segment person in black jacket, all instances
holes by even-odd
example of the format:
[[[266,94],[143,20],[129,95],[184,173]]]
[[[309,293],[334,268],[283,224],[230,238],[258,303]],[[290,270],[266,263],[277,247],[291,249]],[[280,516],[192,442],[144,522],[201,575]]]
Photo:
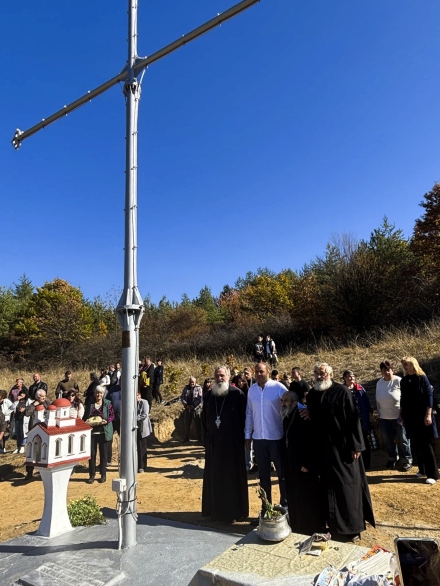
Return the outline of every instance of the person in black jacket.
[[[153,397],[159,404],[163,402],[162,397],[160,390],[160,387],[163,383],[163,376],[164,368],[162,364],[162,360],[158,358],[156,367],[154,369],[154,373],[153,388],[152,393]]]
[[[84,394],[85,401],[84,399],[85,406],[86,405],[90,403],[94,400],[95,396],[95,390],[100,384],[100,382],[98,376],[96,372],[91,372],[90,375],[90,381],[91,381]]]
[[[33,376],[34,383],[29,387],[29,397],[33,400],[35,399],[35,395],[38,390],[43,390],[47,393],[48,391],[47,384],[41,380],[41,377],[39,373],[34,373]]]
[[[258,336],[257,341],[254,345],[253,348],[253,357],[256,363],[265,362],[265,356],[264,349],[263,338],[260,334],[260,336]]]
[[[310,535],[316,532],[323,532],[325,528],[325,515],[322,505],[320,479],[318,473],[317,458],[313,448],[312,426],[310,421],[301,417],[298,406],[298,396],[294,392],[286,391],[281,398],[281,413],[283,417],[283,425],[285,448],[283,452],[287,499],[290,524],[294,532]]]
[[[426,476],[426,484],[435,484],[440,476],[434,451],[432,441],[438,438],[438,434],[435,417],[433,415],[433,390],[429,380],[416,359],[411,356],[406,356],[401,361],[405,374],[400,383],[401,393],[400,407],[401,411],[401,420],[411,441],[411,449],[416,456],[419,468],[418,477]]]
[[[151,410],[153,399],[153,391],[152,393],[154,378],[154,373],[155,365],[153,364],[149,355],[148,354],[145,358],[144,364],[140,370],[139,377],[139,389],[141,393],[141,398],[148,401],[151,414]]]

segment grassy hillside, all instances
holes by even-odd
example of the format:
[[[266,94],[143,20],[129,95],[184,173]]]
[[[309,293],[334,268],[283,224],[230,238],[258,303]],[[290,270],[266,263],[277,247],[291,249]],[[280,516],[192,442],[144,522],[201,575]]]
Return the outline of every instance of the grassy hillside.
[[[374,391],[376,382],[380,375],[379,364],[385,357],[395,362],[396,374],[401,374],[400,359],[406,355],[413,355],[418,359],[431,382],[437,389],[440,383],[440,321],[419,328],[415,332],[408,329],[392,329],[388,332],[382,332],[379,340],[365,341],[361,344],[354,342],[344,347],[336,348],[324,344],[309,352],[294,352],[279,357],[278,371],[290,373],[292,366],[300,366],[305,379],[310,380],[312,376],[313,366],[317,361],[324,361],[333,366],[335,380],[340,381],[343,370],[347,368],[354,370],[358,380],[369,392],[370,397],[374,400]],[[196,376],[201,384],[205,377],[212,376],[216,365],[226,363],[231,367],[235,366],[240,369],[253,363],[250,357],[235,355],[218,356],[208,361],[201,361],[194,357],[184,360],[165,362],[165,383],[162,388],[162,394],[166,400],[179,395],[190,375]],[[22,376],[28,387],[32,382],[32,372],[12,367],[0,369],[0,387],[8,391],[14,385],[16,376]],[[63,377],[65,366],[41,372],[42,379],[49,385],[49,397],[53,398],[56,385]],[[75,371],[73,375],[79,384],[82,392],[89,384],[89,371]]]

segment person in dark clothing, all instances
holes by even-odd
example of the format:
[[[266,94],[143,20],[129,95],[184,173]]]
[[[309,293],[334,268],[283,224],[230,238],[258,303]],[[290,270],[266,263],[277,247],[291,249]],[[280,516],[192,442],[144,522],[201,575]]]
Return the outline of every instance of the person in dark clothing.
[[[35,426],[39,419],[35,417],[36,411],[36,407],[43,405],[45,412],[49,408],[50,402],[46,397],[46,393],[42,388],[36,392],[34,401],[27,405],[25,411],[25,416],[29,417],[28,432]],[[30,464],[26,464],[26,480],[32,480],[33,476],[34,466]]]
[[[289,387],[290,391],[295,393],[298,397],[298,401],[304,405],[306,395],[310,391],[310,387],[306,380],[301,379],[301,372],[300,367],[296,366],[291,369],[292,381]]]
[[[201,424],[201,413],[203,406],[203,392],[202,387],[196,383],[196,377],[190,377],[188,384],[184,388],[180,398],[181,402],[184,407],[183,419],[185,428],[183,442],[190,442],[190,434],[192,422],[194,422],[197,440],[201,441],[202,437]]]
[[[244,394],[237,388],[229,384],[230,373],[228,367],[220,366],[215,369],[215,382],[211,392],[207,393],[202,414],[202,422],[205,432],[205,465],[203,479],[202,502],[202,516],[229,523],[233,521],[247,518],[249,513],[249,506],[244,444],[244,432],[246,401]]]
[[[365,446],[365,450],[362,451],[362,457],[365,469],[369,471],[371,463],[371,449],[368,437],[372,426],[372,416],[373,410],[368,396],[365,390],[361,385],[357,383],[354,374],[353,370],[345,370],[343,374],[343,380],[346,387],[352,394],[358,415],[361,423],[361,427]]]
[[[153,391],[154,373],[155,367],[151,360],[151,358],[148,354],[145,358],[144,364],[140,370],[139,375],[139,389],[141,393],[141,397],[148,402],[151,414],[152,403],[153,401]]]
[[[314,371],[315,383],[313,389],[308,393],[307,402],[312,428],[315,454],[317,455],[318,467],[322,485],[323,503],[327,523],[331,534],[340,534],[344,540],[358,540],[361,532],[365,529],[365,520],[375,526],[370,494],[361,454],[365,447],[360,422],[352,395],[343,385],[333,382],[333,369],[326,363],[315,364]]]
[[[99,424],[92,423],[93,427],[91,437],[91,451],[89,463],[89,478],[86,482],[91,485],[95,480],[97,451],[99,447],[100,467],[100,479],[97,481],[101,483],[106,482],[107,452],[108,443],[113,435],[113,429],[112,422],[114,418],[113,408],[111,402],[104,398],[105,389],[99,385],[95,388],[94,395],[94,399],[86,404],[83,418],[87,423],[90,418],[100,417],[101,420]]]
[[[256,363],[265,362],[265,356],[263,338],[262,336],[258,336],[257,340],[253,347],[253,357]]]
[[[431,440],[438,438],[438,435],[435,418],[432,413],[433,403],[433,389],[427,377],[416,359],[410,355],[401,360],[405,375],[400,382],[401,394],[401,421],[405,426],[407,434],[411,441],[411,448],[413,453],[417,458],[419,469],[418,477],[427,475],[426,484],[435,484],[440,476]]]
[[[112,362],[109,366],[108,375],[110,378],[110,384],[108,388],[108,390],[115,386],[119,384],[119,379],[118,374],[113,363]]]
[[[268,361],[272,367],[276,366],[278,362],[276,347],[274,340],[273,340],[269,334],[266,336],[265,349],[265,353],[266,361]]]
[[[113,433],[111,439],[107,443],[107,461],[108,465],[112,465],[113,453],[113,449],[112,451],[114,433],[117,433],[120,437],[120,424],[121,402],[121,387],[117,384],[112,387],[106,397],[112,404],[114,413],[113,426]]]
[[[95,396],[95,392],[96,388],[100,385],[98,374],[94,372],[90,372],[90,381],[91,381],[89,385],[84,393],[84,404],[86,405],[90,403],[94,400]]]
[[[312,431],[311,422],[301,417],[298,407],[298,396],[294,393],[286,390],[281,399],[281,412],[283,416],[283,423],[285,447],[284,456],[284,468],[290,524],[294,532],[309,535],[318,532],[323,532],[325,528],[325,517],[321,505],[320,481],[318,476],[317,459],[313,450]]]
[[[77,382],[72,378],[72,374],[70,370],[65,371],[65,378],[60,381],[57,385],[55,392],[56,399],[64,397],[70,389],[74,389],[79,392],[79,386]]]
[[[160,390],[160,387],[163,383],[163,378],[164,368],[162,364],[162,360],[158,358],[156,367],[154,368],[153,385],[152,394],[154,399],[160,404],[163,402],[162,397]]]
[[[34,401],[35,397],[36,391],[41,389],[45,391],[47,395],[48,390],[47,385],[47,384],[41,380],[41,377],[39,373],[34,373],[33,376],[34,383],[29,387],[29,398]]]
[[[8,398],[10,400],[13,402],[17,401],[18,394],[22,391],[29,392],[25,384],[24,386],[24,381],[21,377],[16,379],[16,383],[15,384],[10,390]]]

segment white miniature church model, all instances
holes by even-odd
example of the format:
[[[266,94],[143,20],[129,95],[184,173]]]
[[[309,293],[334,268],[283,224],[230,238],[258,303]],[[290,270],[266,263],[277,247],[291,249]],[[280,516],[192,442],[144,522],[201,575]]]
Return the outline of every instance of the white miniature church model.
[[[54,537],[72,529],[68,516],[66,502],[68,482],[73,468],[76,463],[90,458],[91,433],[92,427],[81,420],[70,416],[71,403],[66,399],[56,399],[45,412],[44,405],[40,405],[35,408],[34,425],[28,434],[26,442],[26,464],[37,467],[40,472],[44,484],[45,498],[43,515],[37,534],[48,537]]]

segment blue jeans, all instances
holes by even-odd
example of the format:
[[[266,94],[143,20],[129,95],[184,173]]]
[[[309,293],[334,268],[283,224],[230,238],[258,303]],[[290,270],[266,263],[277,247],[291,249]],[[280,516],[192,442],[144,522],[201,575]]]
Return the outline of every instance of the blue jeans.
[[[396,419],[380,419],[379,421],[385,447],[388,454],[388,461],[397,462],[397,454],[400,460],[404,463],[412,464],[412,456],[410,446],[410,442],[406,435],[406,431],[403,425],[398,424]]]

